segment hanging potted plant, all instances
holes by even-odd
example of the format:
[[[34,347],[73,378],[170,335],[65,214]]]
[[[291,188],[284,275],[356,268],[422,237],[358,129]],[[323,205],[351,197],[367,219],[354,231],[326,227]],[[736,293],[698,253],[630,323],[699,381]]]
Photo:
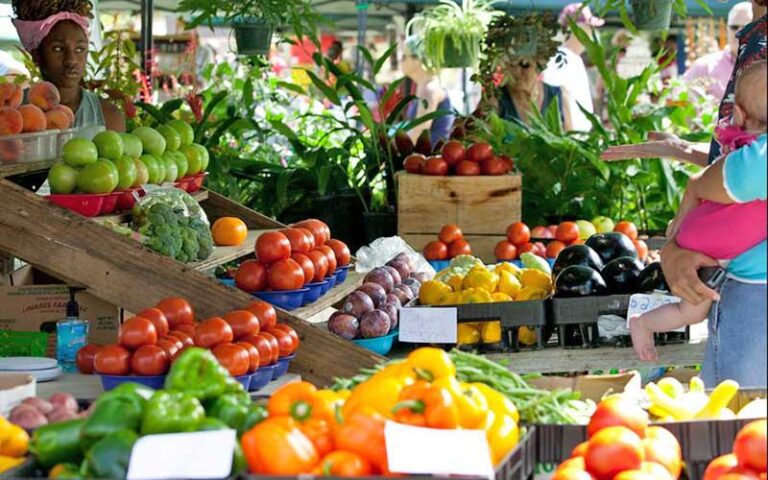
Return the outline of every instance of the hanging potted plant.
[[[645,30],[653,31],[658,30],[669,30],[671,23],[673,10],[680,18],[687,16],[687,7],[686,0],[610,0],[604,5],[603,10],[617,10],[624,25],[632,31]],[[695,0],[698,4],[708,12],[712,13],[704,0]],[[630,17],[627,2],[631,7],[632,14]]]
[[[460,5],[451,0],[441,0],[441,4],[426,10],[413,18],[407,26],[406,31],[420,40],[424,48],[426,66],[430,69],[475,67],[480,56],[480,48],[490,22],[501,13],[494,10],[489,0],[462,0]]]
[[[316,23],[318,18],[309,0],[245,0],[241,1],[223,0],[182,0],[177,9],[181,12],[188,12],[193,15],[186,27],[190,29],[205,24],[211,27],[222,22],[227,22],[232,25],[239,55],[267,55],[270,50],[274,30],[287,28],[300,38],[305,35],[314,36]]]

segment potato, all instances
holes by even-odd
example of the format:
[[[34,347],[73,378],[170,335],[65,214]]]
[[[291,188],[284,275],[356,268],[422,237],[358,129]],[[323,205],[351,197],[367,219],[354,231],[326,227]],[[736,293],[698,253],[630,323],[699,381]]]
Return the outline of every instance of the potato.
[[[11,411],[8,420],[13,423],[23,428],[28,431],[31,431],[41,426],[48,424],[48,421],[45,415],[36,408],[29,404],[20,404]]]
[[[53,410],[54,406],[49,402],[41,398],[35,397],[28,397],[23,400],[21,404],[29,405],[34,407],[38,410],[45,415],[49,414]]]
[[[72,410],[69,406],[58,405],[48,416],[48,422],[54,424],[52,423],[57,423],[78,418],[78,414],[76,410]]]
[[[74,396],[68,393],[60,392],[53,394],[50,398],[50,403],[55,407],[59,406],[64,407],[75,413],[79,412],[79,406]]]

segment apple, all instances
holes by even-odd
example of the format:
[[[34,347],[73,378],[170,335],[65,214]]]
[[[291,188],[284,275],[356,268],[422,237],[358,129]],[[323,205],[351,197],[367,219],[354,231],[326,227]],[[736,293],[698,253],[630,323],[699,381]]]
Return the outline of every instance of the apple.
[[[595,226],[591,222],[584,220],[577,220],[576,223],[579,229],[579,239],[586,240],[592,236],[598,233]]]
[[[613,231],[615,227],[614,221],[604,216],[598,216],[593,219],[591,223],[593,224],[596,230],[596,233],[608,233]]]
[[[77,185],[78,171],[74,168],[60,161],[52,166],[49,172],[48,179],[51,191],[54,194],[69,194],[73,192]]]
[[[118,176],[115,172],[116,168],[108,162],[104,161],[98,161],[84,167],[79,173],[77,181],[77,186],[80,191],[90,194],[104,194],[113,192],[118,184]]]
[[[75,138],[68,141],[63,147],[62,156],[65,163],[76,168],[95,163],[98,159],[98,150],[95,144],[89,140],[81,138]]]

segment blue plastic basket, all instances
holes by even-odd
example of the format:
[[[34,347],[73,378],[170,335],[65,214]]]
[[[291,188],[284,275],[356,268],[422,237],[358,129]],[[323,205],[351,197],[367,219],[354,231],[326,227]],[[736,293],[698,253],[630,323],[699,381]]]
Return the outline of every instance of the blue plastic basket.
[[[323,295],[326,282],[325,281],[321,282],[309,283],[304,286],[309,290],[304,294],[303,304],[307,305],[316,301]]]
[[[148,376],[139,376],[127,375],[123,376],[107,375],[101,375],[101,381],[104,391],[109,391],[124,383],[135,383],[143,385],[153,389],[162,389],[164,386],[166,375]]]
[[[347,278],[349,270],[351,266],[347,265],[348,266],[339,267],[335,273],[336,277],[336,284],[337,286],[345,282]]]
[[[382,337],[366,339],[356,339],[352,341],[362,347],[380,355],[387,355],[393,347],[395,339],[399,332],[395,330]]]
[[[246,374],[248,375],[245,375],[234,377],[238,382],[242,384],[246,391],[248,391],[250,387],[252,376],[251,374]]]
[[[428,262],[436,272],[439,272],[449,267],[451,261],[449,260],[433,260]]]
[[[511,263],[520,268],[525,268],[520,260],[506,261],[508,260],[498,260],[497,258],[497,263]],[[555,261],[555,259],[546,259],[551,268],[554,267]]]
[[[218,281],[223,285],[235,288],[236,286],[235,280],[231,278],[217,278]]]
[[[274,366],[269,366],[267,367],[261,367],[254,372],[251,377],[251,381],[249,387],[250,392],[257,391],[269,384],[272,379],[274,372]]]
[[[335,287],[337,282],[335,273],[328,276],[325,281],[327,281],[328,282],[329,290]]]
[[[287,311],[291,311],[301,307],[304,303],[304,295],[310,290],[307,288],[301,288],[303,289],[288,291],[272,291],[254,292],[253,295],[261,300]]]
[[[276,380],[286,374],[289,368],[291,361],[297,356],[295,355],[290,355],[285,357],[281,357],[278,361],[275,367],[275,370],[273,375],[272,380]]]

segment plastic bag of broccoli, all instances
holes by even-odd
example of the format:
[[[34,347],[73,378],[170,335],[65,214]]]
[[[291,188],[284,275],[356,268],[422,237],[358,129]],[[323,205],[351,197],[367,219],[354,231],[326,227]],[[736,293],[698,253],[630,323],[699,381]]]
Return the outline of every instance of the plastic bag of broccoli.
[[[181,190],[170,187],[147,188],[147,195],[138,200],[133,210],[133,227],[142,237],[142,243],[156,252],[184,263],[198,262],[206,259],[213,253],[213,241],[210,231],[210,224],[204,211],[193,197]]]

